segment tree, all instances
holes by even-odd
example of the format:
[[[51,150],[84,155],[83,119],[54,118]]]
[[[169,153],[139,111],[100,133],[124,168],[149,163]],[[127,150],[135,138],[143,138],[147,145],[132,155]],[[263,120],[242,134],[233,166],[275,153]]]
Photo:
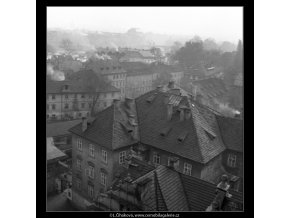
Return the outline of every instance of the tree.
[[[68,38],[64,39],[63,39],[60,44],[60,47],[64,49],[64,50],[68,52],[72,52],[74,50],[73,48],[73,44],[70,39],[66,39]]]
[[[243,70],[243,48],[241,40],[239,40],[237,48],[237,50],[234,61],[234,67],[237,71],[242,72]]]
[[[55,48],[50,44],[47,44],[47,52],[54,53],[55,52]]]
[[[186,42],[184,47],[180,48],[176,53],[175,52],[174,59],[179,61],[182,64],[188,67],[200,64],[201,61],[203,61],[204,57],[203,43],[198,41],[199,42],[188,41],[190,42]]]

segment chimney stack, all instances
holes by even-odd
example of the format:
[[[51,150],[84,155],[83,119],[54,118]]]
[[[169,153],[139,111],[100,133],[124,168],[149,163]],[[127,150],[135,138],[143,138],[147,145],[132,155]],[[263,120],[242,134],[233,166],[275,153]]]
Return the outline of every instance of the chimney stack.
[[[88,124],[87,123],[87,119],[88,118],[84,117],[82,119],[82,130],[83,132],[86,131]]]
[[[168,103],[167,106],[167,120],[170,121],[172,117],[173,111],[173,104],[172,103]]]
[[[120,99],[113,99],[113,103],[116,108],[119,108],[120,104]]]
[[[132,98],[126,97],[125,100],[125,104],[127,108],[131,109],[133,105],[134,100]]]
[[[184,110],[185,116],[185,120],[189,120],[191,117],[191,112],[190,108],[186,107]]]
[[[156,91],[162,91],[163,90],[163,86],[162,85],[158,85],[156,89],[158,90]]]
[[[168,87],[169,89],[173,89],[174,87],[174,81],[172,79],[170,82],[169,80]]]
[[[179,158],[177,157],[170,157],[169,160],[169,167],[170,169],[174,169],[174,170],[178,171],[177,162],[178,164]]]

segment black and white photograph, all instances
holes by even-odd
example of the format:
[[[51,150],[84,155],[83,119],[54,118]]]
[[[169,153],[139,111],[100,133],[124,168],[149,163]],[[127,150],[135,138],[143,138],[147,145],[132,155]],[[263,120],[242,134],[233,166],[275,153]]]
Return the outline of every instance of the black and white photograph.
[[[244,12],[243,6],[197,7],[83,7],[47,6],[46,11],[46,141],[46,173],[40,176],[46,176],[46,212],[108,212],[125,214],[131,212],[168,212],[174,217],[179,217],[178,212],[244,212],[245,201],[244,196],[246,171],[244,167],[247,155],[244,151],[244,116]]]

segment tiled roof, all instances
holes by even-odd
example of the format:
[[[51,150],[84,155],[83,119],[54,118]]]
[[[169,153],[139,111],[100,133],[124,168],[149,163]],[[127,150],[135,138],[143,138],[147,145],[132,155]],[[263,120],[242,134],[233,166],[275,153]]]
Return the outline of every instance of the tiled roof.
[[[211,113],[213,112],[207,111],[210,115],[205,116],[205,114],[201,109],[201,107],[193,106],[188,97],[165,93],[155,90],[153,90],[137,98],[136,101],[139,123],[140,133],[140,141],[145,144],[173,153],[200,163],[205,163],[207,162],[222,152],[225,148],[219,134],[215,117]],[[172,118],[169,122],[167,119],[167,105],[168,99],[172,101],[174,100],[175,105],[185,105],[191,109],[192,118],[188,120],[180,121],[179,112],[177,111],[178,107],[174,108]],[[171,127],[171,131],[164,137],[160,135],[160,131],[167,127]],[[189,131],[183,142],[178,142],[178,137],[186,131]],[[155,95],[154,99],[150,104],[146,101],[151,95]],[[215,135],[214,139],[210,138],[206,132]]]
[[[138,126],[134,127],[130,124],[129,120],[129,116],[133,116],[133,120],[137,122],[135,105],[133,103],[132,109],[129,110],[122,101],[119,108],[114,104],[104,110],[100,112],[96,115],[96,119],[89,125],[86,131],[82,132],[82,124],[77,125],[69,130],[71,132],[87,139],[97,144],[108,148],[109,149],[113,150],[130,145],[136,143],[139,139]],[[129,134],[128,130],[134,130]]]
[[[49,123],[46,124],[46,136],[48,137],[52,137],[56,136],[67,135],[71,133],[68,130],[72,127],[81,122],[81,120],[72,120],[70,121],[65,121]]]
[[[144,200],[147,205],[150,204],[150,210],[155,210],[159,211],[163,210],[172,211],[205,211],[207,208],[213,201],[215,197],[216,185],[200,179],[191,176],[185,175],[170,168],[166,166],[160,165],[154,170],[143,176],[134,181],[133,183],[139,183],[145,180],[150,178],[151,184],[147,187],[148,189],[149,196]],[[227,207],[230,202],[234,202],[238,204],[242,205],[243,200],[242,193],[230,190],[231,198],[226,200],[223,206],[224,211],[229,209]]]
[[[234,150],[236,151],[243,152],[243,122],[241,119],[237,119],[228,117],[220,116],[216,115],[217,119],[220,130],[224,143],[228,149]]]
[[[61,151],[56,147],[54,145],[53,139],[50,137],[48,137],[47,140],[47,159],[48,163],[49,163],[66,158],[67,156],[66,154]]]
[[[198,86],[199,87],[199,91],[204,95],[205,95],[210,98],[215,98],[224,97],[227,93],[228,91],[222,79],[216,78],[206,78],[208,79],[204,79],[193,81],[193,84]]]
[[[211,204],[215,196],[216,185],[200,179],[190,176],[185,175],[181,173],[179,173],[180,177],[182,181],[183,185],[188,201],[190,210],[195,211],[205,211],[207,207]],[[231,201],[237,202],[241,204],[243,201],[242,193],[230,190],[230,194],[232,194]]]
[[[87,87],[82,85],[76,81],[70,81],[66,80],[64,81],[47,81],[46,86],[46,93],[49,94],[68,93],[90,93],[92,92],[90,88]],[[100,88],[96,87],[96,92],[119,92],[120,90],[115,87],[108,84],[105,88],[99,89]],[[65,85],[68,85],[68,89],[67,91],[63,91],[63,89]]]

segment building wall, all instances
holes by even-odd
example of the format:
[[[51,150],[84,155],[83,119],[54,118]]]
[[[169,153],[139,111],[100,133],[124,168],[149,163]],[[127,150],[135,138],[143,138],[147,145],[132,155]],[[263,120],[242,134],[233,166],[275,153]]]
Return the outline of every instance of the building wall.
[[[130,97],[135,98],[143,94],[152,90],[153,89],[153,85],[154,75],[152,74],[136,74],[134,75],[129,75],[127,76],[126,89],[126,96]]]
[[[201,176],[200,178],[207,181],[212,182],[214,183],[217,179],[222,173],[221,168],[222,170],[222,155],[219,155],[213,159],[206,164],[205,165],[202,170],[201,172]]]
[[[114,180],[114,176],[120,165],[119,162],[119,152],[124,151],[128,154],[129,146],[125,148],[119,149],[114,152],[108,149],[98,145],[90,142],[82,138],[83,146],[82,152],[77,149],[77,138],[81,138],[73,134],[72,141],[72,168],[73,176],[72,180],[73,186],[73,196],[74,200],[73,200],[75,204],[83,204],[83,199],[87,199],[89,201],[93,199],[88,196],[88,185],[89,181],[94,184],[94,191],[95,199],[99,192],[104,192],[108,188],[109,188]],[[94,179],[89,178],[86,174],[86,170],[89,166],[88,162],[94,163]],[[104,169],[107,173],[107,183],[106,187],[101,184],[101,173]],[[94,158],[89,155],[89,144],[93,144],[95,149],[95,156]],[[107,151],[107,163],[104,162],[102,158],[102,150]],[[81,170],[77,169],[76,163],[80,156],[81,158]],[[78,189],[77,185],[77,180],[81,180],[81,189]]]
[[[172,72],[170,73],[172,76],[172,81],[173,79],[175,83],[179,86],[180,86],[181,82],[181,80],[184,76],[184,72]]]
[[[183,173],[185,163],[190,164],[192,165],[191,176],[199,178],[201,177],[201,173],[203,166],[202,164],[196,162],[171,153],[166,151],[148,146],[146,147],[150,149],[149,150],[148,154],[149,160],[148,160],[150,164],[154,165],[153,162],[153,157],[155,153],[159,154],[160,156],[160,164],[168,166],[168,158],[171,157],[178,157],[179,159],[179,166],[175,169],[178,171],[182,173]]]
[[[111,74],[103,74],[103,75],[107,80],[111,82],[111,85],[119,89],[120,89],[120,94],[121,98],[123,98],[125,97],[126,79],[126,73],[123,71],[116,71],[118,72],[113,71],[109,73]]]
[[[87,93],[82,94],[78,93],[74,94],[67,94],[61,93],[63,94],[55,94],[55,99],[52,99],[53,94],[47,94],[47,119],[52,119],[54,114],[56,120],[60,120],[65,118],[67,116],[73,119],[90,116],[91,109],[93,102],[93,96],[90,94],[85,94]],[[99,93],[99,97],[96,105],[94,110],[98,111],[102,110],[111,105],[113,101],[113,99],[120,98],[120,92],[107,92],[103,93]],[[55,105],[55,109],[53,109],[53,105]]]
[[[236,176],[243,177],[243,155],[242,153],[231,150],[227,150],[223,152],[222,162],[223,166],[227,172],[228,172]],[[235,167],[230,167],[228,164],[228,158],[230,154],[236,155],[236,163]]]

